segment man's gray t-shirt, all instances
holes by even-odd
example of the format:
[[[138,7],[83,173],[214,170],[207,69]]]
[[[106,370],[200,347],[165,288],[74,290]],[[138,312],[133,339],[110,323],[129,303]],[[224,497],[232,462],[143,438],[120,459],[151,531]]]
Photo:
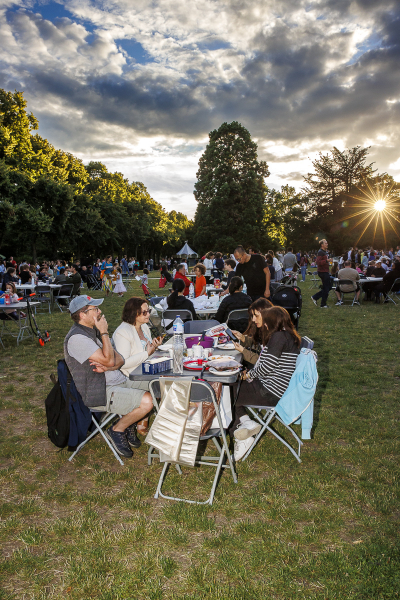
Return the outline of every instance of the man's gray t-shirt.
[[[100,348],[102,348],[102,343],[98,340],[95,341],[84,335],[77,334],[72,336],[68,341],[67,349],[70,356],[82,364]],[[106,385],[119,385],[125,382],[127,378],[123,374],[120,370],[105,371]]]

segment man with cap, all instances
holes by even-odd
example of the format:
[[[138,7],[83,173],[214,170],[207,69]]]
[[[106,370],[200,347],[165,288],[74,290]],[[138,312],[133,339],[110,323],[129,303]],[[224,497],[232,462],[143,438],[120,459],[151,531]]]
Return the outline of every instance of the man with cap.
[[[105,432],[117,452],[127,458],[133,457],[132,447],[139,447],[141,443],[136,434],[136,423],[145,417],[153,408],[152,398],[149,392],[131,387],[135,384],[129,380],[119,369],[124,363],[123,357],[113,349],[108,332],[108,324],[99,307],[104,299],[95,299],[83,294],[73,299],[68,307],[74,323],[64,340],[64,356],[72,377],[85,405],[92,409],[95,407],[99,411],[116,413],[124,416]]]

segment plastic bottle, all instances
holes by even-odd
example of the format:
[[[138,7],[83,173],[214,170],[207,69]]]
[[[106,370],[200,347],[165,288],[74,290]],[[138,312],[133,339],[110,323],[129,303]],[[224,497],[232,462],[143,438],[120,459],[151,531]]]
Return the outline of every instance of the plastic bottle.
[[[7,305],[11,304],[11,300],[10,295],[11,294],[7,293],[5,295],[5,304]]]
[[[31,284],[33,287],[35,285],[35,281],[34,277],[32,277]]]
[[[194,290],[194,286],[192,282],[189,287],[189,298],[192,299],[193,299],[195,295]]]
[[[243,293],[246,294],[247,294],[247,286],[245,282],[243,285]]]
[[[19,282],[18,284],[20,287],[21,283],[21,279],[19,279]]]
[[[184,342],[184,325],[179,315],[178,315],[175,320],[173,324],[173,374],[183,374],[183,364]]]

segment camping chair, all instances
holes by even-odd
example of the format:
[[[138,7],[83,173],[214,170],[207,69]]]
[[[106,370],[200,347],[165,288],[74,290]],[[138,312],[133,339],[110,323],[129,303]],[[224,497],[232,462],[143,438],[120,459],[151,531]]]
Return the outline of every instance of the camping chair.
[[[237,477],[226,438],[226,431],[223,427],[218,403],[217,403],[214,390],[207,382],[201,381],[192,381],[191,387],[190,402],[212,402],[214,406],[219,427],[215,429],[209,429],[204,435],[199,438],[198,453],[202,442],[206,443],[211,438],[218,452],[217,456],[198,454],[196,456],[195,466],[200,465],[210,466],[216,468],[216,471],[212,485],[211,492],[207,500],[203,501],[191,500],[172,496],[168,496],[162,493],[162,486],[167,474],[169,467],[172,463],[165,462],[160,476],[156,492],[154,497],[157,498],[161,497],[167,499],[195,504],[207,504],[212,505],[218,481],[223,469],[230,469],[234,483],[237,483]],[[153,399],[153,404],[157,405],[157,398],[161,396],[159,379],[155,379],[150,382],[149,389]],[[227,458],[229,464],[224,464]],[[159,456],[152,453],[152,457]],[[181,468],[178,469],[181,475]]]
[[[72,299],[72,295],[74,284],[63,284],[59,290],[58,296],[55,296],[55,301],[61,312],[63,312],[63,305],[68,311],[69,304]],[[59,303],[61,299],[64,303]]]
[[[353,297],[351,306],[354,306],[357,301],[357,289],[353,289],[349,291],[343,291],[342,288],[343,285],[349,285],[353,286],[354,282],[353,280],[347,279],[349,280],[343,279],[341,279],[338,283],[339,293],[340,291],[341,297],[341,301],[343,305],[345,305],[344,300],[344,294],[353,294]]]
[[[49,313],[51,313],[52,295],[51,287],[48,285],[37,285],[34,289],[36,296],[37,300],[42,304],[35,308],[35,312],[43,307],[47,304]]]
[[[91,290],[95,290],[96,291],[101,290],[101,280],[97,279],[93,274],[89,274],[88,276],[87,274],[87,279],[86,284],[87,282],[87,288]]]
[[[184,334],[199,334],[211,328],[220,324],[218,321],[212,319],[208,320],[204,320],[188,321],[184,324]]]
[[[397,304],[400,303],[400,296],[398,296],[398,292],[400,292],[400,278],[397,278],[393,283],[391,289],[387,292],[383,292],[384,294],[384,301],[389,301],[393,303],[393,304]]]
[[[231,311],[228,315],[227,321],[226,321],[229,328],[238,331],[242,334],[247,329],[249,318],[249,314],[248,309],[237,309]]]
[[[173,310],[168,309],[163,311],[162,316],[161,325],[165,330],[170,327],[170,322],[165,326],[165,319],[170,320],[172,323],[178,315],[181,319],[185,324],[185,322],[193,319],[191,311],[187,310]]]
[[[75,450],[68,460],[71,461],[80,450],[98,433],[99,433],[110,449],[115,457],[122,466],[124,465],[123,461],[106,436],[104,432],[109,424],[111,427],[111,422],[116,418],[122,416],[115,413],[104,412],[104,407],[89,407],[92,418],[92,426],[93,430],[79,446]],[[96,418],[100,412],[101,414],[99,419]]]

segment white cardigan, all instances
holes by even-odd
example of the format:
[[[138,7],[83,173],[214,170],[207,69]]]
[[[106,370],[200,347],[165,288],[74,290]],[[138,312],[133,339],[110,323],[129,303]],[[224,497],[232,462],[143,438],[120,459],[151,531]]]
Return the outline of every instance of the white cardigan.
[[[123,357],[125,359],[125,363],[121,369],[122,373],[128,377],[131,372],[148,358],[148,354],[147,351],[143,351],[143,346],[135,327],[123,321],[115,331],[112,337],[112,341],[115,348]],[[148,325],[144,324],[141,327],[143,333],[146,339],[151,342],[151,333]]]

